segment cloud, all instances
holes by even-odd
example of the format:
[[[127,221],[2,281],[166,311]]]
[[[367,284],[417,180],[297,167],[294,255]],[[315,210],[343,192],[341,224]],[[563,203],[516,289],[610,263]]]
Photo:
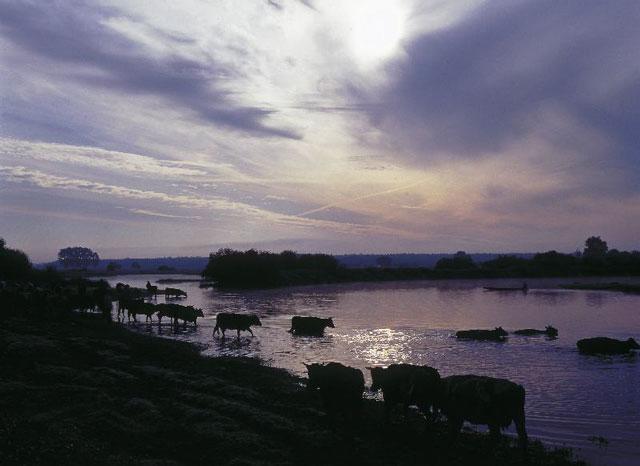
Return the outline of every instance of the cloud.
[[[203,216],[191,216],[175,215],[169,214],[153,211],[142,209],[128,209],[130,212],[141,215],[147,216],[164,218],[173,219],[181,219],[198,220],[202,220]]]
[[[173,53],[159,55],[106,25],[110,19],[126,16],[120,11],[113,8],[92,6],[80,1],[68,1],[62,2],[39,0],[37,2],[9,1],[0,4],[0,33],[4,38],[32,56],[20,58],[26,61],[45,60],[51,68],[51,73],[59,73],[83,86],[102,88],[116,92],[159,98],[168,105],[189,111],[203,121],[218,126],[222,126],[261,136],[272,136],[296,139],[301,136],[290,130],[266,126],[264,121],[273,111],[266,108],[239,105],[222,89],[221,80],[234,74],[232,70],[212,60],[205,63]]]
[[[320,229],[341,233],[364,234],[369,233],[399,235],[406,234],[396,229],[382,226],[362,224],[351,222],[306,218],[273,212],[247,203],[236,201],[222,197],[205,197],[186,194],[174,194],[158,191],[138,189],[82,179],[48,174],[42,171],[21,166],[6,166],[0,165],[0,177],[15,183],[27,183],[41,188],[86,193],[92,197],[103,196],[133,201],[146,201],[152,203],[163,203],[185,209],[202,209],[242,219],[246,223],[257,221],[267,224],[271,223],[295,228],[316,230]],[[147,209],[138,209],[138,213],[157,213]]]
[[[636,104],[640,97],[640,74],[636,65],[640,60],[640,5],[636,2],[603,2],[596,0],[561,2],[550,0],[493,0],[485,2],[449,27],[418,36],[406,44],[403,56],[390,63],[387,69],[391,84],[371,89],[356,84],[349,90],[352,101],[368,104],[362,109],[381,134],[381,143],[393,150],[399,161],[417,166],[450,157],[470,158],[501,152],[519,142],[524,143],[529,135],[545,124],[545,118],[551,114],[571,122],[577,128],[555,146],[561,150],[579,145],[582,133],[599,134],[611,143],[610,158],[619,157],[637,166],[637,151],[640,140],[640,113]]]

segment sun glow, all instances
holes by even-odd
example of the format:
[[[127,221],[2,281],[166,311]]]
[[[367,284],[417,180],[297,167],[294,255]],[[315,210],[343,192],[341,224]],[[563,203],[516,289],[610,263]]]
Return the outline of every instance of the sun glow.
[[[351,26],[350,30],[351,34],[350,41],[353,53],[360,66],[369,67],[373,66],[395,54],[398,50],[405,29],[406,13],[402,4],[387,0],[370,0],[352,4],[349,13]]]

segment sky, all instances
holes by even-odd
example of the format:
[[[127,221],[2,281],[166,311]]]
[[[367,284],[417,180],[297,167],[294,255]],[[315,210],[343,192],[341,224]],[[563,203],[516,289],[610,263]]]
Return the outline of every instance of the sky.
[[[640,249],[640,30],[640,2],[585,0],[342,0],[175,0],[171,1],[85,0],[0,0],[0,236],[38,261],[53,260],[61,247],[88,246],[105,258],[203,255],[225,246],[335,253],[569,251],[580,249],[588,236],[599,235],[617,249]]]

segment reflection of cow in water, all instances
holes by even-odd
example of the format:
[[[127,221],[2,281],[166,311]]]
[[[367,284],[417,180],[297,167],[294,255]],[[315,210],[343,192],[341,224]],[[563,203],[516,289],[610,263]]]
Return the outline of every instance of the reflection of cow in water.
[[[158,287],[156,286],[151,285],[149,281],[147,281],[146,288],[149,294],[153,296],[154,298],[157,297],[158,291]]]

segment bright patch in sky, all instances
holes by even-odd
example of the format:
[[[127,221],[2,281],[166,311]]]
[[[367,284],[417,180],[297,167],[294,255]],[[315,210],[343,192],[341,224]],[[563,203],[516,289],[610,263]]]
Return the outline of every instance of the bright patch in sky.
[[[400,3],[382,0],[346,3],[345,6],[351,27],[350,42],[354,56],[359,64],[366,67],[378,64],[382,60],[389,58],[397,52],[404,32],[406,17],[404,6]]]

